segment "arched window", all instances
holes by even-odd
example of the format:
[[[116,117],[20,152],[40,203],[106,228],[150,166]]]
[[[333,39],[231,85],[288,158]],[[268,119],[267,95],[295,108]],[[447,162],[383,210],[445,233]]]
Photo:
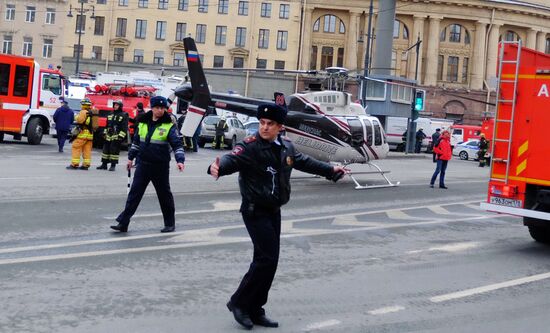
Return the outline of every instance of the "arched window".
[[[509,30],[505,32],[503,36],[504,36],[504,41],[518,41],[521,39],[517,33],[511,30]],[[500,39],[501,41],[502,39],[502,35]]]
[[[336,28],[338,25],[338,32],[341,34],[345,34],[346,29],[344,23],[341,19],[334,15],[325,15],[319,18],[314,22],[313,29],[314,32],[319,32],[321,24],[323,25],[323,33],[336,33]]]
[[[443,42],[457,43],[470,44],[470,34],[462,25],[458,24],[451,24],[445,28],[441,32],[440,37],[440,41]]]
[[[393,38],[396,39],[402,39],[400,38],[407,40],[409,39],[409,32],[407,26],[400,21],[395,19],[394,23]]]

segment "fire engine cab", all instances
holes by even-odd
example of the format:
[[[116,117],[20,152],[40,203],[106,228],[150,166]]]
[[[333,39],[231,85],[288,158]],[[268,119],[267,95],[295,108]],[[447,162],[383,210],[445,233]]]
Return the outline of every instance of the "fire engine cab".
[[[550,56],[530,49],[523,48],[520,42],[502,42],[500,46],[498,71],[499,81],[496,100],[497,106],[494,122],[492,140],[492,159],[487,201],[481,207],[491,211],[523,217],[524,224],[528,227],[530,234],[536,241],[550,243],[550,140],[548,134],[548,124],[550,124]]]
[[[66,95],[67,85],[65,78],[59,69],[42,69],[33,58],[13,55],[0,54],[0,141],[3,140],[5,134],[12,134],[16,140],[20,140],[22,136],[26,136],[29,144],[39,144],[44,134],[54,134],[55,128],[53,117],[54,110],[61,105],[59,98]]]

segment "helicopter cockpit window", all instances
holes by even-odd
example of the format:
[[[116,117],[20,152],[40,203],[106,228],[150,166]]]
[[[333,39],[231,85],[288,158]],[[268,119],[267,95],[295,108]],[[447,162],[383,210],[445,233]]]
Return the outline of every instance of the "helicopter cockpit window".
[[[288,105],[288,109],[290,110],[302,112],[305,112],[306,106],[306,105],[301,99],[293,97],[291,97],[289,102]]]
[[[363,119],[363,123],[365,124],[366,132],[366,141],[368,146],[371,146],[373,142],[373,134],[372,123],[367,119]]]
[[[382,136],[381,129],[380,125],[378,121],[374,120],[373,122],[374,126],[375,142],[376,147],[377,146],[382,145],[383,141]]]

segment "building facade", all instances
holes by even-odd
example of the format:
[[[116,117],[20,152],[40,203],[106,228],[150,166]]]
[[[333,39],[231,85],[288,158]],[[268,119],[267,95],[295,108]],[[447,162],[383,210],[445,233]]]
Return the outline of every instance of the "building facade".
[[[363,73],[368,37],[368,0],[351,0],[344,2],[324,0],[254,1],[220,0],[96,0],[84,4],[85,9],[94,6],[95,14],[93,19],[90,11],[75,14],[68,22],[64,37],[63,60],[66,67],[73,66],[78,54],[81,62],[80,70],[95,71],[124,71],[141,69],[174,71],[186,67],[182,41],[187,35],[195,38],[205,67],[222,68],[303,69],[322,69],[332,66],[341,66]],[[392,70],[394,75],[414,79],[418,56],[418,83],[428,91],[425,116],[449,118],[466,123],[478,123],[493,111],[484,102],[491,102],[491,92],[495,86],[498,46],[499,40],[521,40],[524,46],[550,53],[550,5],[544,0],[517,1],[511,0],[424,0],[398,0],[393,35]],[[422,41],[419,55],[413,50],[405,51],[418,40]],[[378,1],[374,1],[374,11],[372,28],[376,26]],[[372,31],[372,49],[376,48],[376,31]],[[68,0],[73,9],[81,6],[76,0]],[[357,89],[352,85],[352,92],[357,96]]]
[[[30,56],[34,57],[39,64],[44,67],[55,67],[62,64],[64,29],[66,22],[66,14],[65,9],[67,5],[67,0],[37,0],[33,1],[7,0],[2,0],[0,3],[0,29],[1,53]]]

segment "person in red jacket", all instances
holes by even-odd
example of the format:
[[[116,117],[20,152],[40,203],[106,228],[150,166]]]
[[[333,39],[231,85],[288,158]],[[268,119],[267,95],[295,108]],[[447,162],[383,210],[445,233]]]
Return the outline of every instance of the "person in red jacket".
[[[442,132],[440,140],[438,145],[434,147],[434,151],[436,155],[437,162],[435,172],[434,172],[430,182],[430,187],[433,188],[437,177],[440,173],[439,184],[439,188],[447,189],[444,182],[445,174],[448,162],[452,156],[452,151],[450,141],[450,132],[446,130]]]

